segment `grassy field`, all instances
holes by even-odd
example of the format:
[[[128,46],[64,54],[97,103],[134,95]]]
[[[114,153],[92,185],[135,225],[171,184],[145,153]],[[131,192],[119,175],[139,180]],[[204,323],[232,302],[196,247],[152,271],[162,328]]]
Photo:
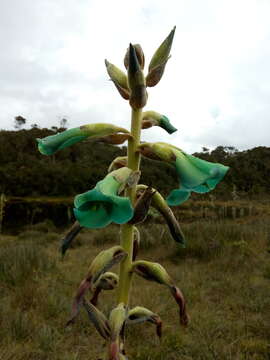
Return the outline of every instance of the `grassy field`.
[[[142,248],[138,258],[160,262],[168,271],[185,294],[188,310],[191,320],[189,327],[183,330],[178,323],[178,311],[168,291],[163,287],[134,276],[131,300],[131,306],[139,305],[144,306],[160,314],[164,325],[162,344],[157,341],[154,326],[141,324],[135,325],[127,329],[127,351],[131,360],[195,360],[225,359],[240,360],[245,359],[270,360],[270,218],[261,216],[228,220],[200,220],[182,226],[189,244],[186,249],[180,248],[174,243],[163,224],[147,224],[141,228]],[[97,360],[104,351],[104,343],[88,320],[85,312],[82,310],[78,319],[72,327],[65,328],[65,323],[69,317],[72,298],[92,259],[100,250],[118,244],[118,227],[113,226],[97,231],[82,231],[62,262],[58,249],[61,235],[50,223],[42,223],[25,229],[17,236],[0,236],[0,360]],[[105,314],[115,305],[115,291],[106,291],[101,296],[100,305]]]

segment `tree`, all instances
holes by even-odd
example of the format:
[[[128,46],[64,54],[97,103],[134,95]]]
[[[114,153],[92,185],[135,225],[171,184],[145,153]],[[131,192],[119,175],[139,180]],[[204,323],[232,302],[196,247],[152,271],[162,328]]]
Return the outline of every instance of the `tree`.
[[[23,127],[21,126],[26,124],[26,119],[23,117],[19,115],[20,116],[16,116],[15,119],[15,123],[14,127],[17,129],[21,129],[19,128]]]

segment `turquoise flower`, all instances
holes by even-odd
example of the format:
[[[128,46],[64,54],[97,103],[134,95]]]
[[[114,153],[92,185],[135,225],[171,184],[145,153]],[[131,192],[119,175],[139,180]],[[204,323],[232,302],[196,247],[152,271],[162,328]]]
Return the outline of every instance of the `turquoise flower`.
[[[187,154],[175,146],[159,142],[161,143],[144,143],[139,146],[139,151],[146,156],[156,160],[162,160],[174,164],[179,179],[180,185],[179,189],[172,190],[166,200],[169,206],[173,206],[181,204],[188,199],[192,191],[198,193],[206,193],[214,189],[218,183],[222,180],[229,168],[228,167],[218,163],[212,163]]]
[[[126,167],[124,167],[110,173],[102,180],[96,184],[95,188],[82,194],[76,195],[74,202],[75,207],[74,212],[76,218],[81,226],[95,229],[104,227],[113,222],[120,224],[126,223],[128,221],[133,217],[133,209],[130,201],[128,197],[123,197],[117,196],[123,189],[128,179],[132,173],[132,170]]]
[[[170,134],[171,134],[178,130],[171,124],[169,120],[166,116],[161,114],[154,111],[147,111],[142,113],[142,129],[146,129],[151,127],[154,126],[158,126],[162,128]]]
[[[97,123],[95,124],[90,124],[67,130],[54,135],[49,136],[42,139],[37,139],[38,144],[38,148],[41,153],[45,155],[51,155],[55,153],[60,150],[70,146],[76,143],[84,140],[89,137],[103,137],[109,135],[115,134],[120,132],[123,133],[129,133],[126,129],[110,124],[102,123]]]

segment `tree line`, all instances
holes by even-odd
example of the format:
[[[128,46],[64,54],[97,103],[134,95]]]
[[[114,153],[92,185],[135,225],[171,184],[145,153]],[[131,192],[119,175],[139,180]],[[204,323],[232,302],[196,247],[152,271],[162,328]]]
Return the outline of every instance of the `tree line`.
[[[88,140],[61,151],[52,156],[44,156],[38,152],[36,138],[41,138],[66,129],[62,127],[50,129],[33,127],[29,129],[19,129],[15,131],[0,130],[0,193],[10,196],[38,197],[43,196],[72,196],[90,189],[100,180],[104,177],[111,162],[115,157],[126,155],[126,147],[114,146],[95,142],[93,147],[93,140]],[[214,162],[220,162],[231,167],[223,181],[211,195],[231,200],[233,192],[242,196],[254,197],[269,194],[270,190],[269,180],[270,176],[270,148],[261,146],[249,150],[239,151],[233,147],[219,146],[211,151],[206,148],[194,155],[203,159]],[[166,196],[172,188],[177,188],[178,182],[174,168],[169,164],[143,159],[142,164],[142,174],[141,182],[157,188]]]

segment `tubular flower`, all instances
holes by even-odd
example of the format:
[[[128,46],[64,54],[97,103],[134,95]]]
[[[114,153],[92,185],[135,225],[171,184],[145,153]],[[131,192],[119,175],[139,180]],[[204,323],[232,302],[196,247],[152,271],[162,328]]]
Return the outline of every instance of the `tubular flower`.
[[[206,193],[214,189],[218,183],[222,180],[229,168],[228,167],[218,163],[212,163],[187,154],[177,147],[165,143],[159,142],[157,143],[144,143],[139,146],[139,151],[145,156],[157,160],[165,161],[174,164],[179,178],[180,185],[179,189],[173,190],[166,199],[168,204],[171,206],[179,205],[188,199],[191,192]]]
[[[69,129],[60,133],[46,137],[42,139],[37,139],[38,144],[38,148],[41,153],[45,155],[51,155],[55,153],[60,150],[70,146],[76,143],[84,140],[89,137],[95,137],[93,138],[102,137],[118,133],[129,133],[126,129],[116,126],[112,124],[100,123],[92,124],[85,125],[75,128]]]
[[[76,195],[74,202],[75,207],[74,210],[74,214],[80,225],[89,228],[101,228],[106,226],[112,222],[119,224],[123,224],[131,219],[133,215],[133,209],[129,198],[118,196],[119,190],[122,189],[129,180],[129,178],[132,174],[132,170],[126,167],[124,167],[110,173],[102,180],[96,184],[95,188],[82,194]]]
[[[154,111],[147,111],[142,113],[142,129],[146,129],[151,127],[154,126],[158,126],[162,128],[170,134],[171,134],[178,130],[171,124],[169,120],[166,116]]]

